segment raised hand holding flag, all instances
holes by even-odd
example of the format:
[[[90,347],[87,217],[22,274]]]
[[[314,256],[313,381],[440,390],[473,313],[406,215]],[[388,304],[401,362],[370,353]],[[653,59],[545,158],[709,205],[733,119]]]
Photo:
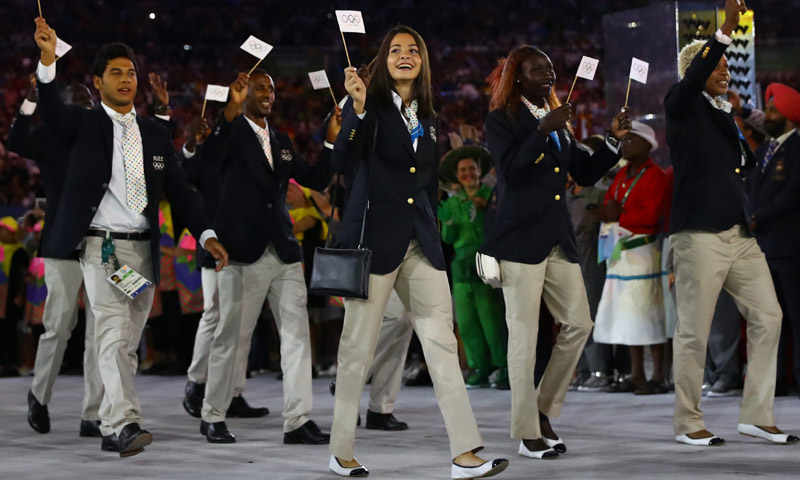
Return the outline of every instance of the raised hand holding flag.
[[[210,84],[207,87],[204,99],[204,101],[201,113],[201,117],[203,117],[205,112],[206,104],[208,100],[220,102],[226,102],[228,97],[230,87]]]
[[[565,103],[569,103],[573,90],[579,77],[592,81],[599,65],[599,60],[587,56],[583,56],[579,66],[574,80]]]
[[[249,76],[252,72],[270,52],[273,48],[271,45],[251,35],[250,35],[246,41],[242,44],[240,48],[260,59],[251,69],[248,73]]]
[[[365,26],[363,17],[360,11],[352,10],[336,10],[335,13],[342,38],[344,47],[348,62],[348,66],[352,66],[346,44],[344,33],[356,33],[365,34]]]

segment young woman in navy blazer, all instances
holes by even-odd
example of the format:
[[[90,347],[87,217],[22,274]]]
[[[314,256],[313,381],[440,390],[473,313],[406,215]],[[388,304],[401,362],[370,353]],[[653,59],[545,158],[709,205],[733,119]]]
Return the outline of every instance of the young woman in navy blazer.
[[[581,186],[591,186],[620,159],[616,145],[630,127],[626,112],[620,112],[613,120],[604,146],[592,155],[578,147],[569,127],[573,112],[571,104],[561,105],[553,89],[555,74],[549,57],[538,48],[522,46],[513,50],[491,75],[493,94],[485,126],[486,136],[497,173],[498,207],[492,227],[485,232],[486,242],[480,251],[498,259],[506,304],[506,318],[509,329],[508,365],[512,396],[512,417],[511,438],[520,439],[519,454],[534,458],[555,458],[567,448],[550,427],[548,417],[558,416],[573,372],[592,327],[590,311],[578,261],[576,242],[567,206],[565,188],[568,172]],[[540,304],[542,296],[561,329],[552,356],[537,391],[534,385],[534,368]]]
[[[332,159],[334,170],[350,176],[350,196],[344,211],[340,243],[345,248],[357,248],[366,204],[366,226],[363,246],[373,251],[368,300],[346,299],[344,326],[339,347],[336,398],[332,431],[329,468],[341,476],[368,476],[368,469],[354,459],[355,430],[362,391],[373,357],[384,311],[392,289],[396,289],[410,315],[423,347],[450,440],[451,474],[452,478],[474,478],[491,476],[507,468],[507,459],[486,461],[473,454],[482,448],[482,442],[466,391],[457,356],[457,342],[453,332],[451,299],[437,225],[438,157],[436,146],[436,116],[433,108],[428,55],[424,41],[417,32],[407,26],[398,26],[387,33],[370,67],[371,79],[368,90],[353,68],[346,69],[345,86],[351,98],[343,109],[342,127],[335,144]]]

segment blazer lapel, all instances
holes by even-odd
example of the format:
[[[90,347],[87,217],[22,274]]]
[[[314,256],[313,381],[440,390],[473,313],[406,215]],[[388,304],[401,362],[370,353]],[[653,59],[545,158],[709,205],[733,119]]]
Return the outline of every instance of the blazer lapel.
[[[268,171],[267,176],[273,173],[263,149],[260,140],[247,119],[242,116],[240,122],[245,144],[244,146],[250,154],[245,156],[250,162],[255,175],[265,175],[264,170]],[[273,148],[271,137],[271,148]],[[274,159],[274,151],[273,153],[273,161]]]
[[[772,158],[767,166],[765,171],[761,173],[760,179],[765,179],[777,163],[785,157],[786,153],[792,150],[792,146],[793,142],[797,140],[798,136],[797,131],[795,133],[789,136],[778,148],[774,153]],[[767,146],[768,149],[768,143]]]
[[[412,145],[410,135],[401,114],[397,108],[393,106],[389,108],[378,107],[378,113],[382,120],[382,124],[386,125],[386,128],[391,130],[393,135],[400,139],[400,142],[411,156],[415,156],[415,152]]]
[[[113,133],[113,122],[101,105],[96,108],[98,120],[101,125],[101,130],[105,142],[107,154],[107,159],[110,165],[112,163],[114,138]]]
[[[272,153],[273,163],[273,168],[268,168],[278,181],[279,183],[287,174],[286,170],[290,162],[283,159],[285,149],[281,145],[274,129],[270,128],[270,145]]]
[[[415,153],[415,158],[418,164],[428,159],[432,158],[431,152],[435,147],[435,141],[434,136],[436,133],[432,130],[434,123],[432,118],[419,119],[424,129],[424,132],[422,136],[418,138],[418,142],[417,149]]]
[[[540,122],[533,115],[524,104],[520,102],[518,109],[518,121],[525,131],[525,135],[523,139],[537,130]],[[561,147],[561,151],[553,140],[548,136],[547,141],[548,145],[556,157],[561,161],[563,161],[563,157],[566,153],[569,143],[565,138],[563,129],[558,131],[557,130]]]

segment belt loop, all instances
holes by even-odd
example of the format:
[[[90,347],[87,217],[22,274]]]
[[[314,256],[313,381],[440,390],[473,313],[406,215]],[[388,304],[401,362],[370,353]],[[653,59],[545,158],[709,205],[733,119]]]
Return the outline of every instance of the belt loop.
[[[105,239],[109,239],[111,234],[111,232],[107,230],[105,233],[106,233],[105,238]]]

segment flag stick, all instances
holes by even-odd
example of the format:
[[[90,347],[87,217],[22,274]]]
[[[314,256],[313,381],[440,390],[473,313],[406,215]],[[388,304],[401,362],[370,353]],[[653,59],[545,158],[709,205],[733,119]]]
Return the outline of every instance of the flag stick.
[[[571,88],[569,92],[568,96],[565,103],[569,103],[571,96],[572,93],[577,81],[578,76],[576,75]]]
[[[333,91],[331,86],[329,84],[329,88],[328,86],[331,95],[334,102],[334,105],[338,105],[338,102],[337,102]]]
[[[207,99],[205,97],[204,100],[201,112],[201,118],[204,117],[204,113],[206,108]]]
[[[42,17],[42,12],[40,0],[37,0],[38,7],[39,13],[39,17]]]
[[[629,78],[626,95],[625,100],[624,108],[627,108],[631,84],[631,79],[629,76]]]
[[[258,66],[263,60],[263,58],[260,58],[258,62],[252,67],[248,73],[248,75],[252,74],[252,73]]]
[[[350,67],[352,66],[346,44],[344,33],[343,33],[340,28],[340,32],[342,37],[344,47],[348,62],[348,67]]]

